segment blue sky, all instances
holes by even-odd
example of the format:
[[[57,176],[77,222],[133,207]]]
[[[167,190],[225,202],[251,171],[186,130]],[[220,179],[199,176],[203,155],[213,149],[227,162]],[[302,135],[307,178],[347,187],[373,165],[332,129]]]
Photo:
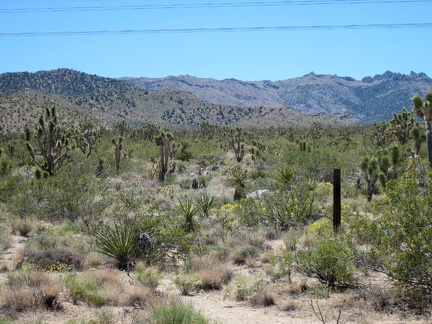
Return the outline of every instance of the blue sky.
[[[432,1],[424,0],[301,0],[297,1],[221,0],[114,1],[64,0],[0,0],[0,73],[11,72],[50,70],[60,68],[67,68],[107,77],[162,77],[187,74],[193,76],[218,79],[233,78],[247,81],[262,80],[281,80],[301,76],[310,72],[352,77],[356,79],[383,73],[388,70],[401,73],[423,72],[432,78],[432,37]],[[362,27],[354,29],[342,26],[355,25]],[[87,31],[97,32],[92,35],[83,35]],[[136,31],[127,35],[123,30]],[[405,24],[417,24],[408,29]],[[380,28],[371,26],[380,23]]]

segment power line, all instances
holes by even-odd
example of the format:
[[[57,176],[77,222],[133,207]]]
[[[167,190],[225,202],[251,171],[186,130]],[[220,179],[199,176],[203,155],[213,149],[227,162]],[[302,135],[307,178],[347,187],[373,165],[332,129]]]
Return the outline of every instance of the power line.
[[[299,6],[322,5],[343,5],[366,4],[383,4],[406,3],[430,3],[432,0],[294,0],[292,1],[264,1],[242,2],[226,2],[218,3],[214,2],[197,4],[188,3],[180,4],[157,4],[135,5],[107,6],[90,6],[68,7],[56,7],[34,8],[22,8],[0,9],[0,14],[13,13],[29,13],[52,12],[69,12],[92,11],[141,10],[146,10],[181,9],[215,8],[251,7],[263,7],[286,6]]]
[[[417,29],[432,28],[432,23],[396,23],[394,24],[362,24],[340,25],[320,25],[298,26],[283,26],[267,27],[263,26],[249,27],[231,27],[209,28],[170,29],[136,29],[114,30],[104,30],[68,31],[31,32],[4,32],[0,33],[0,37],[29,37],[52,36],[79,36],[129,34],[158,34],[189,33],[224,33],[247,32],[301,31],[332,30],[350,30],[373,29]]]

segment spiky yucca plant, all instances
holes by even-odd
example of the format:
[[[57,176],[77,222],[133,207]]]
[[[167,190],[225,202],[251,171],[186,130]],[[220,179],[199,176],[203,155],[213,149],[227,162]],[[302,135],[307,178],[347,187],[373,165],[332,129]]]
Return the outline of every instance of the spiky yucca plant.
[[[215,197],[211,196],[206,193],[203,194],[195,197],[195,200],[198,208],[201,214],[206,217],[209,217],[209,211],[214,207],[215,203]]]
[[[195,229],[193,218],[197,210],[197,206],[195,206],[192,199],[186,197],[182,199],[179,199],[179,208],[185,218],[185,222],[187,227],[186,229],[188,233],[193,232]]]
[[[125,223],[115,223],[113,227],[101,223],[98,228],[94,230],[93,234],[96,239],[97,248],[99,252],[117,260],[117,266],[119,270],[128,270],[137,249],[138,244],[137,235],[139,231],[137,226],[129,222]]]

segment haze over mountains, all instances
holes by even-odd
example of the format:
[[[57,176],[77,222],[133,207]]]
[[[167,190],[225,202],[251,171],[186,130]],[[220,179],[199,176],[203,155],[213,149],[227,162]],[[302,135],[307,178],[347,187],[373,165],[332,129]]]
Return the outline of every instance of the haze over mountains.
[[[199,78],[188,76],[169,77],[157,79],[151,78],[126,78],[118,79],[106,78],[66,69],[60,69],[51,71],[8,73],[0,74],[0,108],[2,112],[0,118],[1,132],[21,132],[25,124],[32,124],[37,119],[47,101],[55,102],[68,118],[77,122],[83,118],[90,118],[109,125],[124,120],[133,126],[139,127],[147,123],[152,123],[171,128],[194,127],[204,122],[222,125],[234,126],[238,125],[263,127],[274,126],[297,126],[309,124],[313,122],[330,123],[369,123],[373,121],[388,120],[392,117],[392,113],[401,111],[402,107],[411,108],[411,97],[417,93],[423,95],[432,89],[432,79],[423,73],[412,73],[408,75],[389,72],[357,81],[351,78],[310,73],[302,77],[278,81],[263,81],[247,82],[233,79],[219,80]]]
[[[159,79],[149,78],[123,78],[149,91],[164,89],[176,89],[184,91],[188,91],[204,100],[211,102],[242,107],[288,107],[302,113],[311,114],[327,113],[332,114],[345,114],[361,123],[370,123],[374,121],[387,120],[391,118],[393,112],[399,111],[404,107],[411,109],[411,98],[417,93],[424,94],[432,89],[432,79],[425,74],[412,72],[408,75],[388,71],[383,74],[372,77],[366,77],[359,81],[349,77],[340,77],[332,75],[317,75],[312,72],[302,77],[272,82],[266,80],[262,81],[248,82],[232,79],[220,80],[196,78],[188,75],[175,77],[171,76]]]

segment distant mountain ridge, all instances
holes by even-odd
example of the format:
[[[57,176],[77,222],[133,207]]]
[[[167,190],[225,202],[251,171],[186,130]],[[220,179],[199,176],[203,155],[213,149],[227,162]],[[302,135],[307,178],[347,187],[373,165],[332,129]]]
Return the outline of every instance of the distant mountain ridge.
[[[380,75],[368,76],[359,81],[349,77],[340,77],[333,75],[318,75],[313,72],[301,77],[278,81],[242,81],[234,79],[219,80],[204,78],[197,78],[189,75],[171,76],[164,78],[121,78],[141,88],[151,91],[165,89],[175,89],[189,92],[206,101],[226,105],[232,105],[242,107],[288,107],[296,111],[309,114],[327,113],[332,114],[345,114],[361,123],[370,123],[374,121],[389,120],[394,112],[399,111],[404,107],[411,109],[411,98],[417,93],[423,95],[428,91],[432,91],[432,79],[425,74],[412,72],[408,75],[388,71]]]
[[[121,121],[125,121],[130,125],[137,128],[150,123],[171,129],[193,128],[204,122],[224,126],[282,127],[291,126],[307,126],[314,122],[319,122],[323,124],[353,124],[354,122],[345,116],[335,115],[323,115],[315,116],[302,114],[286,107],[280,108],[270,107],[248,108],[207,102],[190,92],[173,89],[165,89],[150,91],[141,88],[128,81],[101,77],[67,69],[60,69],[51,71],[8,73],[0,74],[0,133],[11,133],[22,132],[25,126],[34,125],[47,104],[55,103],[58,107],[60,115],[67,116],[64,123],[75,124],[85,119],[90,119],[94,122],[109,126]]]
[[[351,124],[355,121],[362,123],[391,119],[393,112],[399,112],[404,107],[411,108],[411,98],[416,93],[423,95],[432,89],[432,80],[424,73],[412,73],[408,75],[390,72],[357,81],[349,77],[340,77],[332,75],[318,75],[310,73],[302,77],[278,81],[242,81],[234,79],[219,80],[193,77],[188,75],[176,77],[172,76],[160,79],[144,78],[126,78],[116,79],[97,76],[64,68],[50,71],[7,73],[0,74],[0,132],[21,132],[24,126],[34,124],[47,102],[54,102],[75,122],[87,118],[97,121],[109,126],[123,120],[136,127],[151,123],[172,129],[195,127],[204,122],[225,126],[252,126],[257,127],[284,126],[307,126],[314,122],[325,124]]]

